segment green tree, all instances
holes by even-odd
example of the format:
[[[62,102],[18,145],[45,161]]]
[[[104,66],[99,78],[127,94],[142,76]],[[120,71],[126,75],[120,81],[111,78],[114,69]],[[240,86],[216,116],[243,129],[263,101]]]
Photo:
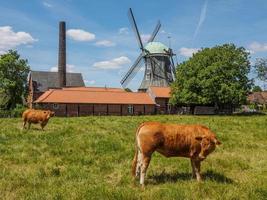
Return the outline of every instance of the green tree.
[[[266,84],[267,84],[267,59],[265,58],[259,58],[255,60],[257,61],[256,62],[254,67],[257,75],[257,78],[262,81]]]
[[[260,86],[254,86],[252,90],[252,92],[262,92],[262,90]]]
[[[22,104],[23,103],[23,99],[25,96],[27,92],[27,76],[29,72],[29,68],[27,60],[23,59],[21,59],[19,53],[18,55],[17,51],[9,50],[7,53],[0,56],[0,81],[1,79],[0,86],[0,108],[2,109],[6,109],[6,110],[15,108],[17,103],[18,104]]]
[[[237,48],[234,44],[223,44],[225,45],[216,46],[212,48],[206,48],[193,55],[189,60],[179,64],[176,70],[176,79],[172,86],[172,94],[171,103],[175,104],[198,105],[215,105],[219,106],[229,104],[233,106],[238,105],[245,102],[248,93],[252,85],[252,81],[247,77],[250,70],[249,53],[242,47]]]

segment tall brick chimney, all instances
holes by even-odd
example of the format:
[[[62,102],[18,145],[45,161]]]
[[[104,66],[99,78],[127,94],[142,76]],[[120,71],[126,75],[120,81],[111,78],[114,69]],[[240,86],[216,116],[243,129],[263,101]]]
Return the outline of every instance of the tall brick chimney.
[[[66,28],[65,23],[66,22],[63,21],[59,22],[59,44],[58,61],[58,73],[59,87],[61,87],[61,88],[66,86]]]

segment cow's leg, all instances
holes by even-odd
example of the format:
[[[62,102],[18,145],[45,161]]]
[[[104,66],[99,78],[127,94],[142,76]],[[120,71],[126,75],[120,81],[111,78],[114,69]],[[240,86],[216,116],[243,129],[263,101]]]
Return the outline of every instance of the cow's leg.
[[[32,122],[28,122],[28,131],[30,129],[31,123]]]
[[[26,127],[27,122],[26,119],[23,123],[23,125],[22,129],[25,129]]]
[[[197,181],[201,181],[202,180],[200,172],[201,161],[197,160],[194,161],[196,174]]]
[[[43,122],[40,124],[42,129],[43,131],[45,126],[46,126],[47,122]]]
[[[151,155],[148,156],[146,155],[141,156],[143,157],[142,159],[141,170],[140,179],[140,183],[142,186],[143,188],[144,186],[144,182],[146,174],[147,169],[149,165],[151,159]]]
[[[191,158],[190,161],[191,161],[192,173],[192,178],[196,178],[196,173],[194,160]]]
[[[135,176],[138,177],[140,176],[141,169],[143,157],[142,153],[139,149],[138,151],[137,156],[137,163]]]

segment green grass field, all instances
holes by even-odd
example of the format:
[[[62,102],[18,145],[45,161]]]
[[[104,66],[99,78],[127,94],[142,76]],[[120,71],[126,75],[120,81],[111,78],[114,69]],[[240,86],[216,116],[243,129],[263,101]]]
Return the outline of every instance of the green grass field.
[[[140,117],[95,117],[73,118],[52,118],[43,132],[38,125],[33,125],[30,131],[21,130],[21,119],[0,119],[0,199],[130,199],[218,199],[267,199],[267,116],[159,116],[142,116]],[[142,121],[155,121],[190,124],[195,123],[207,125],[215,132],[223,144],[202,163],[202,173],[205,180],[199,183],[191,179],[191,168],[189,160],[184,158],[164,158],[159,153],[154,154],[148,170],[145,190],[140,189],[137,181],[133,181],[130,175],[130,167],[134,152],[134,137],[136,128]]]

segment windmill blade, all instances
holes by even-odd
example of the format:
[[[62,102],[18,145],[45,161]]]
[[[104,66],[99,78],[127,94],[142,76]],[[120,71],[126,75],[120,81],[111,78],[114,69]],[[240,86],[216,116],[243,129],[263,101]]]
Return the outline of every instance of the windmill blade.
[[[125,75],[120,82],[123,87],[126,87],[127,85],[134,77],[140,69],[143,66],[141,65],[142,63],[141,61],[143,57],[143,54],[141,53],[132,66]]]
[[[147,42],[147,43],[155,41],[154,40],[154,39],[156,36],[161,26],[161,24],[159,20],[152,34]]]
[[[171,62],[171,70],[173,74],[174,79],[176,75],[175,65],[172,57],[172,56],[170,56]]]
[[[144,49],[142,41],[139,33],[135,19],[131,8],[130,8],[128,12],[128,16],[134,32],[136,36],[140,49],[142,50]]]

